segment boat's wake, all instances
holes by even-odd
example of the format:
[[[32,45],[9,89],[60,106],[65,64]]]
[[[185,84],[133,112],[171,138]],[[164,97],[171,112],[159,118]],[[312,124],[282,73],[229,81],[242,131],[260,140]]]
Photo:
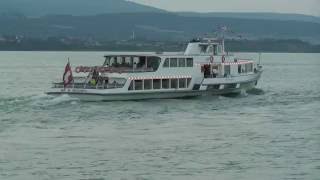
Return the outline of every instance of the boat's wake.
[[[56,96],[52,96],[44,94],[40,95],[39,95],[31,97],[33,106],[44,107],[60,105],[69,104],[74,104],[78,102],[78,99],[70,97],[71,96],[66,95]]]
[[[9,112],[14,112],[28,107],[37,108],[43,108],[63,105],[74,104],[78,103],[79,100],[71,97],[67,95],[59,96],[57,97],[44,94],[37,94],[39,95],[25,96],[18,97],[4,98],[0,98],[0,111]]]
[[[221,96],[231,98],[238,98],[247,97],[251,95],[264,95],[265,93],[265,91],[261,89],[253,88],[255,89],[247,90],[243,90],[239,93],[233,93],[221,95]]]

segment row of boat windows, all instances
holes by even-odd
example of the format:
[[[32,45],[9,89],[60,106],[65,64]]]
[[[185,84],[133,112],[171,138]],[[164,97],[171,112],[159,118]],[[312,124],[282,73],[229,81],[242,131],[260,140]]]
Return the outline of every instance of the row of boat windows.
[[[251,63],[248,64],[238,65],[238,72],[239,74],[244,73],[248,73],[253,72],[253,64]],[[231,73],[231,69],[230,65],[225,65],[224,68],[225,75],[229,75]]]
[[[143,68],[148,69],[148,68],[153,71],[156,71],[158,68],[160,64],[161,60],[161,58],[152,56],[146,57],[147,56],[135,57],[118,57],[114,56],[116,57],[106,57],[106,59],[103,65],[104,66],[114,68],[125,68],[136,69]]]
[[[191,82],[191,78],[181,78],[177,79],[153,79],[137,80],[132,80],[128,90],[143,90],[162,89],[175,89],[182,88],[180,89],[188,88]]]
[[[193,58],[166,58],[164,63],[163,67],[167,68],[171,67],[175,68],[173,67],[193,67]]]

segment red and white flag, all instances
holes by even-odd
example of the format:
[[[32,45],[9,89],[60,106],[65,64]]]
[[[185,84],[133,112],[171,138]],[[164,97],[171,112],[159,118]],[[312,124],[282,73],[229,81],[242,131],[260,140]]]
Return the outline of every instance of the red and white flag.
[[[63,75],[63,79],[64,87],[65,87],[70,84],[73,80],[72,70],[70,64],[70,63],[69,61],[65,68],[65,71]]]

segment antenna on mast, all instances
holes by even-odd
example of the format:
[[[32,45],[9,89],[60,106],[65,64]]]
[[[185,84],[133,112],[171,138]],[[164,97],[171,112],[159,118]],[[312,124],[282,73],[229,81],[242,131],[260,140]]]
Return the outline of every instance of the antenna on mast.
[[[258,65],[262,64],[261,63],[261,57],[262,53],[260,51],[259,53],[259,60]]]
[[[225,25],[221,25],[217,27],[215,32],[214,32],[217,38],[221,39],[222,43],[222,53],[225,55],[226,54],[225,49],[225,39],[227,34],[234,37],[234,36],[238,38],[242,39],[242,35],[239,34],[233,31],[228,27]]]
[[[136,37],[135,32],[134,30],[132,31],[131,40],[135,40]]]
[[[215,32],[215,33],[217,37],[217,38],[221,38],[222,44],[222,52],[224,56],[226,54],[225,49],[225,36],[226,34],[229,30],[227,26],[223,25],[224,26],[219,26]]]

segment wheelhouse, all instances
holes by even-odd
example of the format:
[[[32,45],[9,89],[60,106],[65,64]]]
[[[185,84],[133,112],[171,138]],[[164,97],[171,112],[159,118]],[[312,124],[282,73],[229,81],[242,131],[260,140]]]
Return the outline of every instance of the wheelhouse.
[[[217,42],[217,40],[215,39],[203,39],[201,40],[194,40],[189,43],[186,49],[184,54],[187,55],[213,55],[215,56],[224,54],[224,42]]]

